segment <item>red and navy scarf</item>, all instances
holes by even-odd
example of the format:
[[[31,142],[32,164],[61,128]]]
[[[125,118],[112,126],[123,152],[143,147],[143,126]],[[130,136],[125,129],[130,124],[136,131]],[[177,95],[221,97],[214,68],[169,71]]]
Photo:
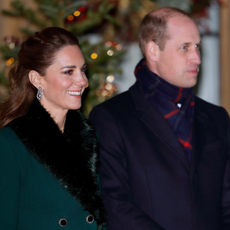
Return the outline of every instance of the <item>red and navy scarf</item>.
[[[173,85],[169,83],[154,73],[149,70],[144,59],[142,59],[137,65],[135,69],[135,75],[139,84],[141,87],[145,97],[164,117],[166,119],[176,135],[179,141],[183,146],[186,153],[190,162],[192,150],[192,132],[193,128],[194,102],[194,96],[192,88],[181,88]]]

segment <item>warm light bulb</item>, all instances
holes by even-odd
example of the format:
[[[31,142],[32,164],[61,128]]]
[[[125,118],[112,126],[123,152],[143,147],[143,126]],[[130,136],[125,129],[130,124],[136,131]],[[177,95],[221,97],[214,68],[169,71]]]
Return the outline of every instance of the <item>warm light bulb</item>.
[[[79,15],[80,17],[81,12],[79,11],[75,11],[74,14],[74,16],[78,17]]]
[[[6,65],[9,66],[14,62],[14,58],[10,57],[12,58],[10,58],[6,61]]]
[[[111,90],[113,86],[112,85],[111,83],[107,83],[105,86],[105,89],[109,91],[110,90]]]
[[[111,41],[107,41],[105,44],[105,46],[110,47],[112,46],[112,42]]]
[[[102,90],[101,93],[102,96],[107,96],[107,90]]]
[[[117,50],[121,50],[122,49],[122,45],[121,44],[117,44],[116,47]]]
[[[91,56],[92,59],[95,59],[99,56],[95,53],[92,53]]]
[[[74,18],[74,16],[72,15],[70,15],[66,18],[70,21],[72,21]]]
[[[107,53],[108,56],[113,56],[114,52],[113,50],[108,50]]]
[[[112,82],[114,81],[114,76],[113,75],[109,75],[108,77],[107,75],[106,81],[111,83]]]
[[[15,48],[15,44],[16,43],[12,42],[7,46],[11,49],[14,49]]]

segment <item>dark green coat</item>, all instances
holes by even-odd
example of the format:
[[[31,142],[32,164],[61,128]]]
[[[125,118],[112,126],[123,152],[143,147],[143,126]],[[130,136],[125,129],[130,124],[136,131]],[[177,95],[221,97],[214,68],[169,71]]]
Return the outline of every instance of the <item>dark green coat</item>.
[[[64,134],[61,133],[51,117],[43,108],[38,101],[32,103],[28,113],[24,116],[16,119],[6,127],[0,130],[0,202],[1,206],[0,211],[0,229],[9,230],[54,230],[58,229],[75,230],[79,229],[84,230],[91,230],[102,229],[105,224],[105,214],[97,182],[96,169],[97,164],[96,145],[96,140],[93,131],[82,116],[79,111],[68,111]]]

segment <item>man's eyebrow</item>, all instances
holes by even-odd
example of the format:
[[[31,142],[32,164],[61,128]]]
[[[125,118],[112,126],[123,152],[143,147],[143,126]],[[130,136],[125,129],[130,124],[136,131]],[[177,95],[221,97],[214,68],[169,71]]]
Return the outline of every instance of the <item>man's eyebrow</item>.
[[[191,42],[185,42],[181,44],[185,45],[190,45],[194,43]],[[199,45],[197,44],[201,45],[201,41],[197,43],[194,44]]]

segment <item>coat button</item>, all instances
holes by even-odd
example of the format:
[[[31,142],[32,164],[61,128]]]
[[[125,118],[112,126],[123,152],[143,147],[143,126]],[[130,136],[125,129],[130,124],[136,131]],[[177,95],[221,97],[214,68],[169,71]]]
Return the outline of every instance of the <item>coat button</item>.
[[[90,224],[94,222],[94,219],[93,214],[92,216],[91,214],[86,217],[86,222]]]
[[[68,222],[66,218],[61,218],[59,221],[59,225],[63,227],[67,225]]]

